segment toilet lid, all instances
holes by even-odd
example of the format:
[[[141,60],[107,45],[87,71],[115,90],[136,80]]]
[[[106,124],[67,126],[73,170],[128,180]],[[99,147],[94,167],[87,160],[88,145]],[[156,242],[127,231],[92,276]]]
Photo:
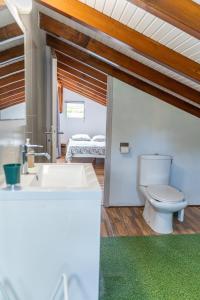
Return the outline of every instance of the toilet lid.
[[[156,200],[163,202],[178,202],[183,200],[184,198],[184,194],[176,189],[170,186],[166,185],[151,185],[147,187],[147,190],[151,197]]]

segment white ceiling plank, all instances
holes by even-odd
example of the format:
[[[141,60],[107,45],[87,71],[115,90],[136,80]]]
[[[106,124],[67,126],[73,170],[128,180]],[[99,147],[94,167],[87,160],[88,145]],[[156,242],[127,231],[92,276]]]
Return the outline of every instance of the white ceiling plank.
[[[102,12],[104,7],[105,3],[106,0],[96,0],[95,7],[95,9],[101,12]]]
[[[79,0],[93,7],[99,11],[140,32],[158,42],[191,59],[199,63],[200,63],[200,41],[179,29],[143,10],[132,4],[127,0]],[[127,48],[119,41],[119,42],[105,35],[101,35],[100,33],[92,31],[87,28],[78,29],[114,49],[168,76],[199,91],[200,91],[200,85],[197,83],[153,61],[138,54],[131,49]],[[200,4],[200,0],[196,0],[198,1]]]
[[[186,56],[191,57],[196,54],[196,53],[200,51],[200,41],[198,40],[194,41],[194,39],[191,43],[190,41],[190,45],[186,47],[184,51],[181,52],[181,54],[184,54]]]
[[[95,6],[95,0],[86,0],[86,4],[92,7],[93,9]]]
[[[166,45],[172,40],[176,38],[182,33],[181,30],[177,29],[178,28],[173,27],[170,32],[161,38],[159,41],[161,44]]]
[[[124,10],[124,12],[123,12],[121,17],[119,21],[124,24],[127,25],[134,14],[137,8],[137,7],[129,3],[127,3],[127,5]]]
[[[196,48],[200,49],[199,46],[199,40],[191,38],[188,39],[183,43],[174,49],[176,51],[180,52],[182,54],[190,56],[194,52]]]
[[[137,24],[136,30],[142,33],[150,26],[155,19],[156,17],[150,14],[145,14],[144,16],[138,25]]]
[[[125,0],[117,0],[113,11],[111,17],[116,20],[119,20],[121,17],[124,11],[127,4],[127,1]]]
[[[109,16],[111,16],[111,15],[113,11],[117,0],[106,0],[103,11],[103,13]]]
[[[194,61],[199,60],[200,56],[200,43],[199,41],[198,48],[197,47],[195,48],[196,52],[195,52],[189,56],[190,58],[196,60]]]
[[[161,40],[161,39],[169,33],[173,28],[173,26],[169,24],[165,23],[155,32],[154,33],[151,37],[152,38],[157,41]]]
[[[190,38],[190,36],[184,32],[181,32],[176,38],[170,41],[166,44],[166,46],[172,49],[174,49],[182,44],[189,38]]]
[[[139,23],[144,16],[145,15],[145,11],[143,9],[137,8],[137,9],[134,14],[130,21],[129,20],[128,26],[131,28],[135,28]]]
[[[157,18],[155,18],[155,19],[147,29],[146,27],[146,30],[142,33],[149,37],[153,35],[155,31],[156,32],[162,25],[163,27],[164,22],[161,20]]]

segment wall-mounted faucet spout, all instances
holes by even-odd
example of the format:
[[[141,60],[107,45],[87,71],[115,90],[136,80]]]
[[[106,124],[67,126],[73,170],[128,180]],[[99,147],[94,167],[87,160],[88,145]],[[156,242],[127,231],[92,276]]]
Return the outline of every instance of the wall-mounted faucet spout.
[[[30,149],[37,148],[43,148],[43,146],[41,145],[37,145],[25,144],[21,146],[21,150],[22,164],[22,174],[28,174],[28,156],[31,155],[39,157],[46,157],[49,161],[51,157],[47,152],[35,153],[37,152],[29,152]]]

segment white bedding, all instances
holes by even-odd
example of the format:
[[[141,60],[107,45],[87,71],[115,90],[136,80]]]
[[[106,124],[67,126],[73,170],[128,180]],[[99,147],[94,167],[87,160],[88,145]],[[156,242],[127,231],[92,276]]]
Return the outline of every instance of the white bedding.
[[[105,142],[87,141],[75,141],[71,139],[69,139],[69,142],[67,146],[66,161],[71,161],[73,157],[82,157],[101,158],[105,158]]]

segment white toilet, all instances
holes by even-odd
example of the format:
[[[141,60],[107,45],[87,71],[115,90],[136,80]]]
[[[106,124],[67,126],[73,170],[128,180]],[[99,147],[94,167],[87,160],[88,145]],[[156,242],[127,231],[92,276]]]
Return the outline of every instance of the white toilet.
[[[184,209],[187,205],[187,202],[184,198],[184,194],[180,191],[169,185],[170,174],[172,161],[172,157],[165,155],[143,155],[139,157],[139,189],[143,195],[145,199],[145,205],[143,213],[143,216],[146,222],[154,231],[158,233],[167,234],[173,232],[173,213],[178,211],[178,217],[179,221],[183,221],[184,217]]]

